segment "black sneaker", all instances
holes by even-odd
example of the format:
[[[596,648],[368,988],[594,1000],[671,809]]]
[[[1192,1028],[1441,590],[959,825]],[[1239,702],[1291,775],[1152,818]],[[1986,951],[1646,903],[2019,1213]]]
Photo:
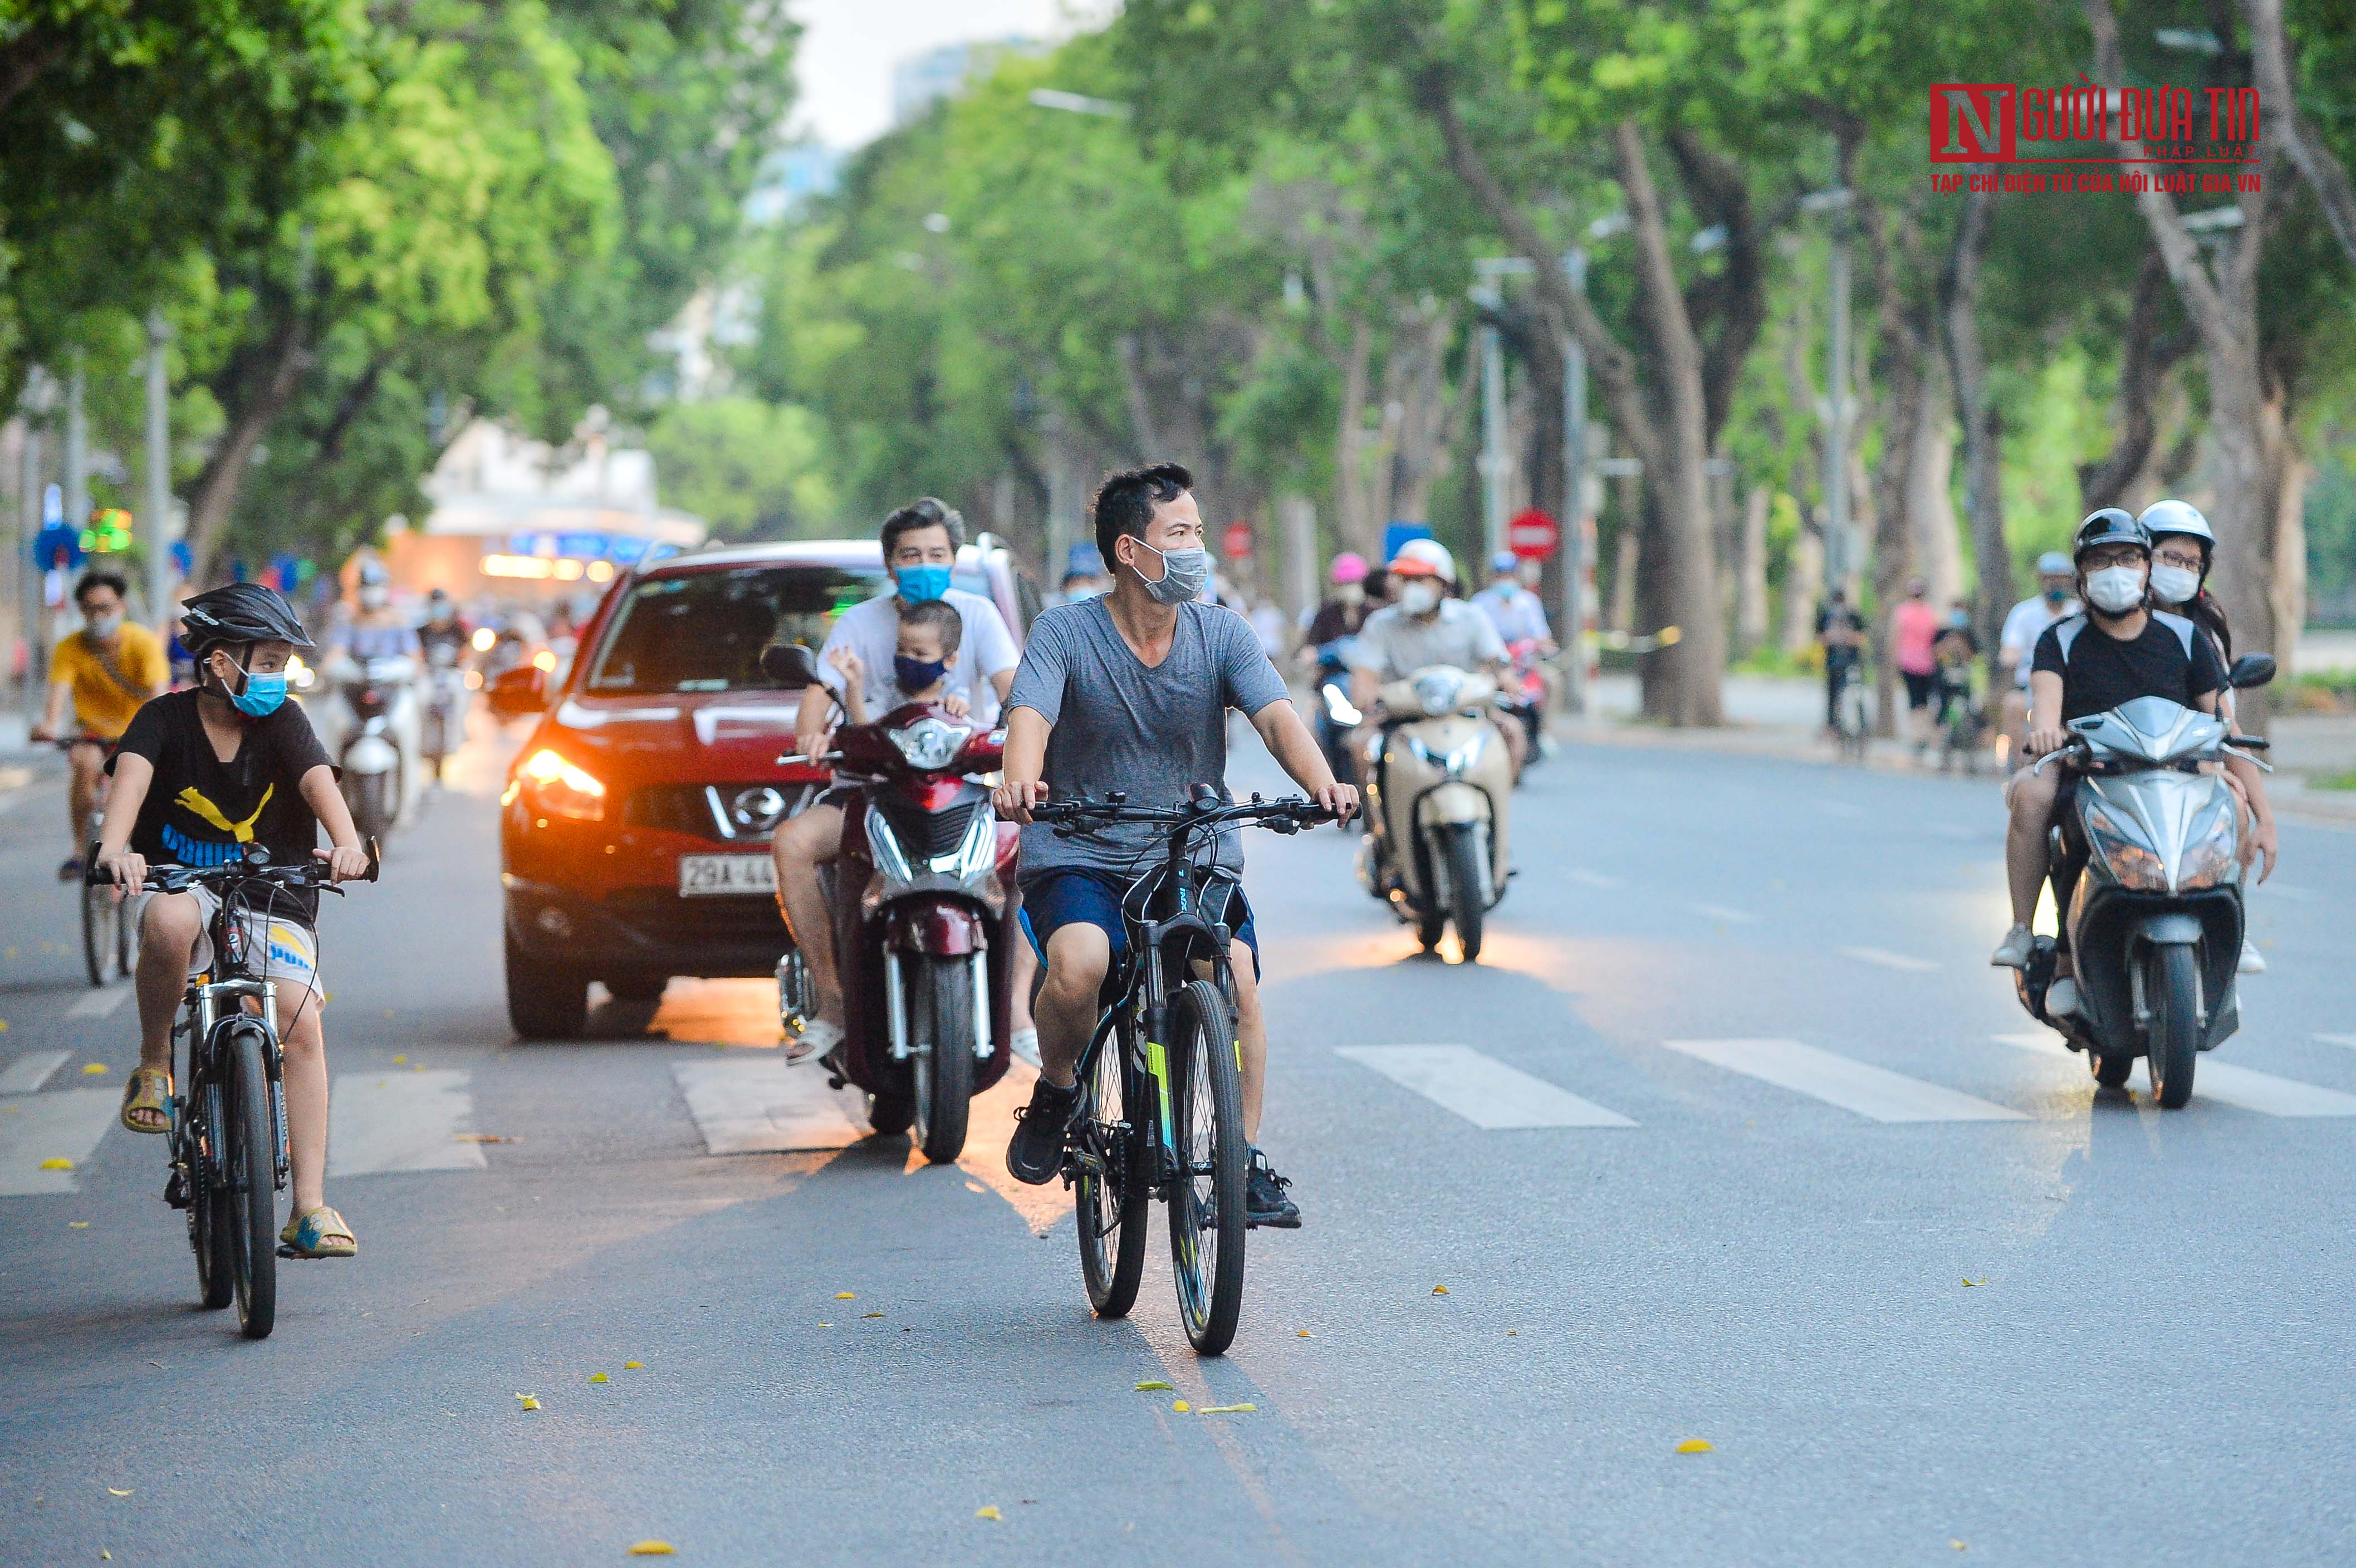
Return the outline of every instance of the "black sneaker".
[[[1035,1084],[1031,1102],[1017,1112],[1018,1125],[1006,1151],[1008,1170],[1016,1179],[1029,1185],[1044,1185],[1055,1177],[1061,1167],[1066,1133],[1077,1096],[1076,1085],[1057,1090],[1042,1078]]]
[[[1255,1146],[1251,1151],[1247,1187],[1247,1226],[1288,1229],[1300,1229],[1302,1220],[1297,1205],[1285,1195],[1290,1181],[1275,1174],[1264,1153]]]

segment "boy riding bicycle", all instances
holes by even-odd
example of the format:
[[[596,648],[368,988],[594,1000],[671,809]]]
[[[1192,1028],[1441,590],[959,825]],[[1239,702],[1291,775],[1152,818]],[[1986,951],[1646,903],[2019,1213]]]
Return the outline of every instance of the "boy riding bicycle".
[[[131,897],[141,892],[149,863],[215,866],[259,843],[276,864],[323,858],[337,882],[365,875],[369,861],[337,786],[334,769],[301,708],[285,703],[285,667],[294,651],[314,646],[287,602],[267,587],[243,583],[190,598],[184,618],[199,683],[145,703],[130,722],[110,766],[116,782],[105,812],[97,858],[105,874]],[[358,1250],[350,1227],[323,1200],[328,1095],[316,964],[316,894],[279,888],[268,908],[248,911],[239,925],[280,984],[284,1098],[294,1205],[282,1240],[305,1257],[350,1256]],[[128,1130],[150,1134],[166,1132],[174,1020],[188,978],[215,966],[209,929],[217,897],[209,888],[152,897],[145,909],[137,978],[143,1058],[126,1090],[120,1120]],[[335,847],[316,848],[323,822]]]
[[[32,738],[64,741],[71,771],[69,797],[70,853],[59,869],[59,880],[70,881],[81,876],[89,821],[96,809],[109,744],[119,739],[143,704],[165,690],[170,675],[163,646],[152,631],[128,620],[123,608],[127,580],[112,572],[91,571],[77,582],[74,598],[85,622],[82,629],[61,639],[51,656],[49,691],[42,719]]]

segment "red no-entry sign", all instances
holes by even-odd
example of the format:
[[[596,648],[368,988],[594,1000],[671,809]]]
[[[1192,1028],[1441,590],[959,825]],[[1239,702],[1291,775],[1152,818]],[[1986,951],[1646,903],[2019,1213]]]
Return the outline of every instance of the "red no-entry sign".
[[[1543,560],[1553,554],[1559,545],[1560,531],[1555,520],[1543,510],[1532,509],[1515,516],[1509,522],[1506,534],[1507,547],[1515,556],[1526,560]]]
[[[1251,555],[1254,545],[1253,531],[1249,522],[1238,521],[1227,526],[1224,532],[1222,542],[1224,555],[1230,560],[1239,560]]]

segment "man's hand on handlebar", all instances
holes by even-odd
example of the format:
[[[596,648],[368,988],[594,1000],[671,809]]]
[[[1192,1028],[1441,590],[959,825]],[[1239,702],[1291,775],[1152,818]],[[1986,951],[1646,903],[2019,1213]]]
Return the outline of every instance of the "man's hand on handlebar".
[[[333,881],[337,883],[366,878],[370,868],[370,858],[366,847],[356,844],[327,849],[314,849],[314,858],[327,862]]]
[[[1336,781],[1317,789],[1314,798],[1319,806],[1333,814],[1333,821],[1345,822],[1355,817],[1359,810],[1359,792],[1355,786]]]
[[[2072,737],[2070,731],[2061,728],[2032,729],[2028,736],[2024,751],[2033,757],[2041,757],[2062,750],[2069,745]]]
[[[1033,822],[1032,807],[1046,800],[1050,792],[1049,786],[1041,780],[1020,780],[1009,779],[992,790],[993,808],[1001,818],[1027,826]]]

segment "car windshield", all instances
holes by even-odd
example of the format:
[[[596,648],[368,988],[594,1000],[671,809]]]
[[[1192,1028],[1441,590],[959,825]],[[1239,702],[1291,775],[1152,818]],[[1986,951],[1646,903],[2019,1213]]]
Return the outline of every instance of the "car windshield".
[[[715,693],[777,688],[758,668],[761,651],[775,642],[798,642],[816,650],[841,612],[884,590],[889,582],[877,568],[842,568],[797,564],[756,566],[656,577],[637,585],[615,616],[596,654],[584,689],[598,693]]]

